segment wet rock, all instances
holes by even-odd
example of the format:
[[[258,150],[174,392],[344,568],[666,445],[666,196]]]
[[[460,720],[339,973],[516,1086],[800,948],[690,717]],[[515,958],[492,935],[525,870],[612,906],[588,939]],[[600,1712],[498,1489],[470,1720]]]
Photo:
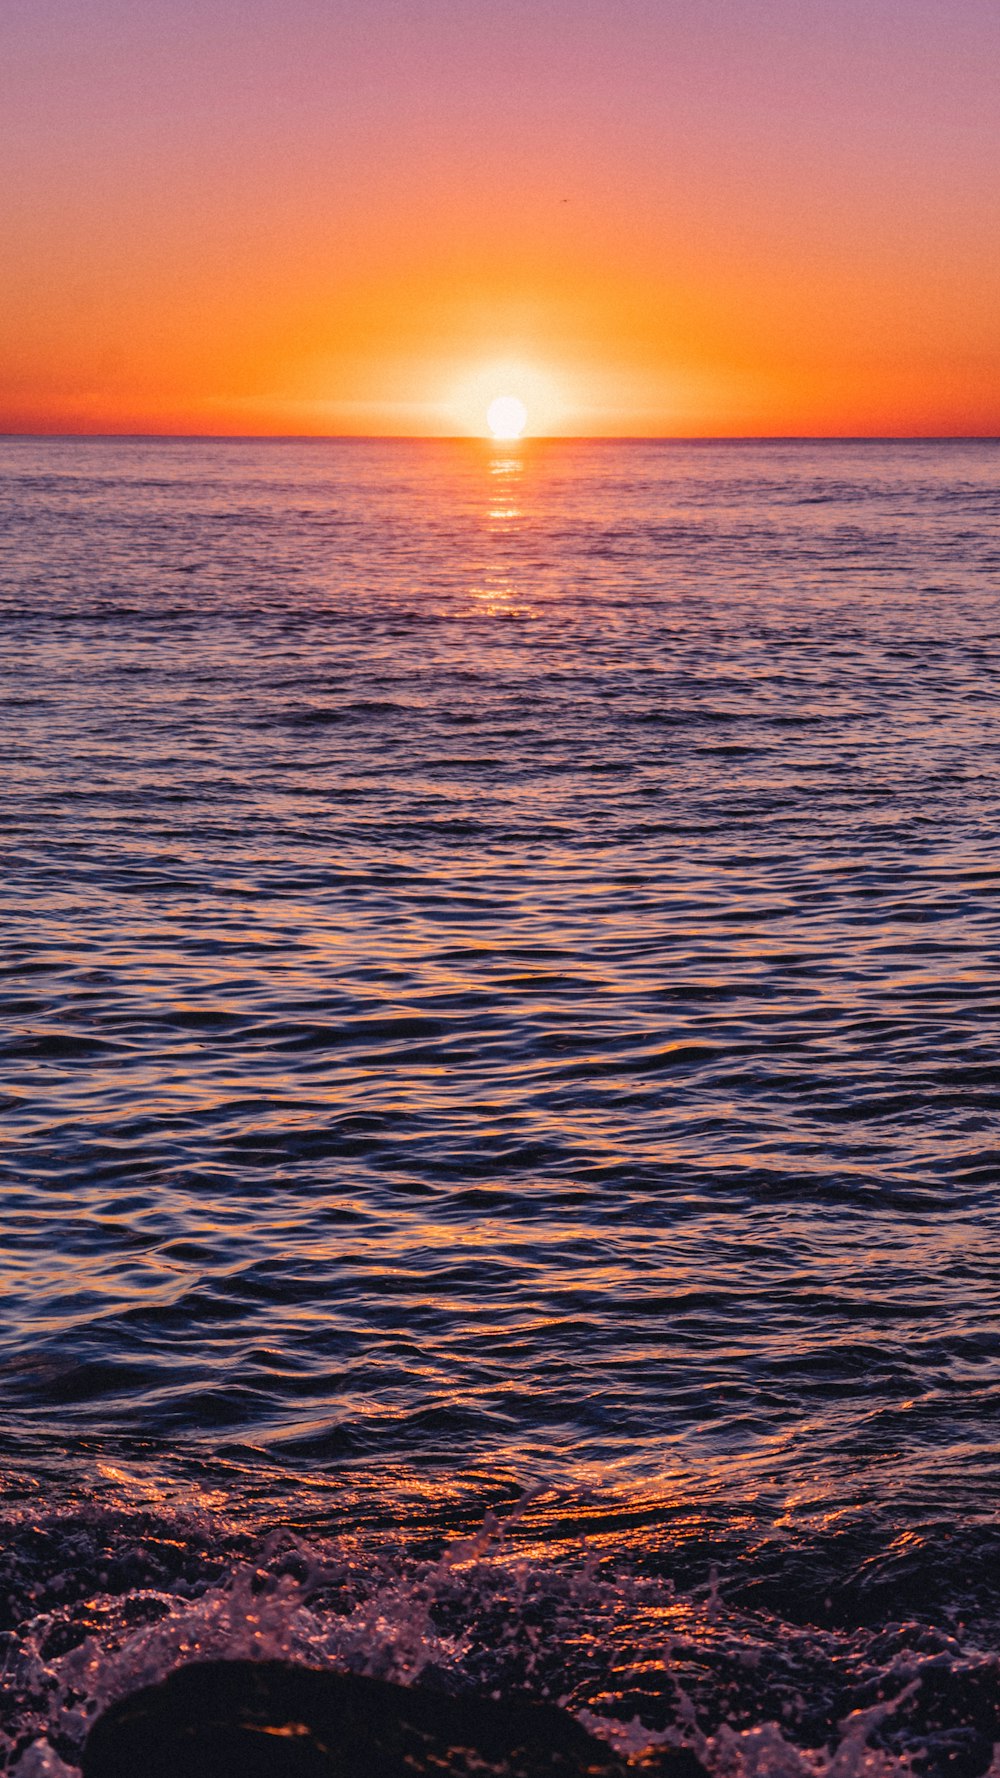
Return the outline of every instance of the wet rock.
[[[422,1778],[492,1778],[621,1778],[626,1769],[606,1744],[591,1737],[571,1716],[555,1707],[521,1702],[448,1697],[367,1677],[330,1672],[278,1662],[219,1661],[193,1664],[113,1705],[92,1727],[83,1756],[83,1778]],[[701,1778],[701,1768],[692,1755],[676,1754],[664,1761],[663,1778]]]

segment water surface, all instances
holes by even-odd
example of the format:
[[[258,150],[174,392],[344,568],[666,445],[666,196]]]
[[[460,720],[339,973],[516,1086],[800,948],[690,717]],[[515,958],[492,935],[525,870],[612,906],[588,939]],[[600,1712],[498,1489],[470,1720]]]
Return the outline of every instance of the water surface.
[[[677,1727],[665,1637],[685,1636],[702,1729],[741,1732],[774,1716],[801,1746],[834,1739],[838,1713],[903,1689],[909,1654],[870,1641],[899,1624],[951,1678],[995,1644],[1000,1242],[998,1205],[1000,448],[994,444],[236,442],[0,441],[2,1081],[6,1184],[0,1210],[1,1367],[12,1639],[33,1683],[91,1630],[98,1693],[153,1587],[168,1636],[237,1648],[239,1558],[270,1534],[263,1570],[310,1593],[273,1606],[260,1647],[284,1647],[307,1608],[313,1657],[550,1691],[609,1716]],[[956,1774],[985,1769],[993,1719],[970,1741],[941,1750],[931,1718],[877,1730]],[[753,1650],[795,1646],[796,1685],[733,1689]],[[491,1512],[514,1516],[504,1539],[439,1562]],[[334,1610],[314,1575],[350,1548],[351,1593]],[[551,1673],[529,1635],[533,1587]]]

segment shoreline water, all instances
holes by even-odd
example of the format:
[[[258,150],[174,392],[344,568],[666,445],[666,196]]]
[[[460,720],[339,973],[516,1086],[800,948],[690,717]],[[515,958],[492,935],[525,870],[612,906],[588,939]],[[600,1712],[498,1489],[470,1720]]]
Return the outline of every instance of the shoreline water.
[[[839,1771],[849,1757],[872,1771],[907,1771],[913,1755],[927,1773],[985,1773],[1000,1726],[994,1646],[1000,1606],[995,1522],[974,1532],[938,1523],[874,1542],[870,1523],[828,1528],[825,1542],[773,1537],[768,1555],[750,1525],[664,1524],[654,1508],[548,1496],[445,1530],[434,1509],[421,1525],[372,1526],[351,1532],[285,1525],[254,1536],[241,1516],[227,1520],[215,1505],[166,1514],[154,1504],[53,1514],[30,1509],[6,1524],[3,1584],[9,1614],[23,1613],[21,1632],[4,1640],[5,1727],[9,1748],[49,1746],[73,1769],[87,1727],[103,1709],[194,1659],[282,1659],[463,1695],[555,1700],[627,1759],[659,1745],[690,1747],[711,1771]]]

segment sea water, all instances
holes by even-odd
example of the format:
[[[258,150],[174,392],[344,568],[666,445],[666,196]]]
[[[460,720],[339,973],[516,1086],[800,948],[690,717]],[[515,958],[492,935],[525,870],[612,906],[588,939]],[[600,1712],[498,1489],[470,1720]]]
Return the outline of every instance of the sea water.
[[[0,1766],[72,1771],[86,1725],[103,1702],[199,1653],[280,1653],[443,1686],[556,1697],[626,1749],[666,1736],[695,1746],[716,1770],[983,1772],[999,1739],[1000,1077],[1000,446],[994,443],[161,441],[0,442],[3,1195],[0,1204],[0,1654],[5,1655]]]

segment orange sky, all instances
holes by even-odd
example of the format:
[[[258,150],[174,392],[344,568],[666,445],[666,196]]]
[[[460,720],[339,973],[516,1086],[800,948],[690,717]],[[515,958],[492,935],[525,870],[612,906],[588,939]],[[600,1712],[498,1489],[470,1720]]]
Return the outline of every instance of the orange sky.
[[[0,430],[383,433],[478,431],[491,393],[524,393],[534,430],[590,434],[1000,433],[1000,7],[992,0],[467,0],[7,0],[0,19],[0,184],[4,214],[0,306]]]

